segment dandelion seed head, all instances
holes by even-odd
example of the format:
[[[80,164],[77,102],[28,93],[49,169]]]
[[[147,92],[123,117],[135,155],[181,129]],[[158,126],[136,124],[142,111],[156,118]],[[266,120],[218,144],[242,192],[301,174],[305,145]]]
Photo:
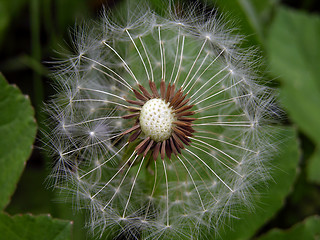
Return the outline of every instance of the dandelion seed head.
[[[204,229],[213,228],[218,232],[225,218],[235,217],[239,205],[250,207],[251,196],[257,186],[268,179],[268,163],[274,145],[270,139],[271,134],[269,125],[275,112],[273,91],[259,83],[255,68],[258,63],[253,56],[257,55],[257,51],[241,49],[242,37],[232,33],[234,29],[228,29],[216,12],[206,12],[190,7],[186,16],[173,7],[168,18],[161,17],[147,8],[129,13],[126,20],[114,22],[105,13],[100,23],[79,27],[74,34],[74,52],[59,62],[55,76],[57,93],[47,105],[52,132],[48,133],[48,147],[55,160],[52,175],[54,186],[68,192],[79,209],[87,209],[90,216],[88,225],[94,231],[109,232],[113,235],[147,239],[173,239],[178,238],[197,239]]]

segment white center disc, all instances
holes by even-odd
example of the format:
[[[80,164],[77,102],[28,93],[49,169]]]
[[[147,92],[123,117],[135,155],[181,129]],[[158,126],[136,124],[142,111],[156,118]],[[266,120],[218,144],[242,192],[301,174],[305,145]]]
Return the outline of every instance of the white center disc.
[[[173,111],[171,107],[170,108],[168,103],[161,99],[151,99],[144,104],[141,110],[140,115],[140,124],[142,132],[148,137],[157,142],[160,142],[167,139],[171,136],[172,130],[172,123],[176,120]]]

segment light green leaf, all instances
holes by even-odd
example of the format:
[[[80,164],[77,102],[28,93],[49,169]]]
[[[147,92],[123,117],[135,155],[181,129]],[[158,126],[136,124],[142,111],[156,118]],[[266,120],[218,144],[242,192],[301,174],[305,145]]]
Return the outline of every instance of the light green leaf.
[[[72,222],[54,219],[49,216],[45,215],[41,216],[23,215],[18,215],[11,217],[3,212],[0,216],[0,227],[1,239],[12,240],[66,240],[71,239],[71,230]]]
[[[280,78],[282,85],[282,90],[281,92],[284,105],[292,119],[298,124],[302,131],[319,144],[320,142],[320,129],[319,125],[320,113],[320,83],[319,79],[320,73],[319,61],[320,57],[320,20],[319,16],[313,15],[308,15],[304,13],[284,8],[280,8],[271,27],[267,47],[270,60],[271,71]]]
[[[14,191],[17,183],[24,168],[26,162],[32,150],[32,144],[35,138],[36,130],[36,124],[33,116],[34,112],[31,106],[29,98],[23,95],[17,87],[8,84],[1,73],[0,76],[0,111],[1,115],[0,120],[0,167],[1,171],[0,178],[0,187],[1,191],[0,198],[0,209],[2,209],[9,203],[10,198]]]
[[[291,228],[292,229],[286,230],[274,229],[270,231],[265,235],[259,238],[259,240],[275,240],[273,239],[282,240],[299,240],[306,239],[304,240],[311,239],[318,239],[320,235],[320,220],[319,216],[313,216],[300,223],[297,224]]]
[[[299,157],[298,145],[295,130],[290,128],[285,128],[277,132],[278,136],[282,136],[282,138],[278,145],[279,152],[272,161],[274,167],[271,173],[271,175],[274,180],[269,183],[267,189],[259,195],[254,197],[253,201],[255,209],[253,212],[245,211],[237,215],[240,219],[238,220],[232,220],[228,228],[226,227],[224,232],[220,233],[222,239],[231,239],[233,240],[248,239],[254,235],[258,230],[262,226],[275,215],[278,210],[283,206],[285,198],[291,190],[296,177]]]

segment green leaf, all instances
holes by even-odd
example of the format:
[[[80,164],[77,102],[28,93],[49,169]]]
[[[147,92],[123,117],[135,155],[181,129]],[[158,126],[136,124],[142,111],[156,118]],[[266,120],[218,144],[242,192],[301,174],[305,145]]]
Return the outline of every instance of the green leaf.
[[[319,102],[320,104],[320,83],[319,79],[320,73],[319,63],[320,55],[320,49],[319,45],[320,39],[320,16],[308,14],[282,7],[284,8],[280,8],[270,29],[270,34],[267,45],[271,69],[275,76],[280,76],[280,80],[282,84],[281,93],[284,105],[290,116],[306,135],[310,137],[319,147],[320,143],[320,129],[319,125],[320,113]],[[319,170],[320,172],[320,152],[319,148],[308,162],[307,168],[308,180],[320,183]]]
[[[0,121],[0,167],[1,171],[0,178],[0,187],[1,191],[0,200],[0,209],[2,209],[9,203],[10,198],[14,191],[17,183],[24,168],[26,162],[32,150],[32,145],[35,138],[36,130],[36,124],[33,117],[34,113],[33,109],[31,106],[29,98],[23,95],[17,87],[8,84],[1,73],[0,75],[0,110],[1,114]]]
[[[291,118],[298,124],[302,131],[315,141],[320,144],[320,129],[319,125],[320,113],[320,83],[319,79],[320,73],[319,61],[320,57],[320,20],[319,16],[312,15],[282,7],[279,10],[271,27],[268,42],[267,48],[270,61],[271,70],[275,76],[279,77],[282,84],[281,93],[284,106],[287,110]]]
[[[85,221],[86,211],[76,211],[72,203],[66,203],[63,201],[54,201],[57,199],[62,199],[66,196],[61,196],[61,191],[52,191],[52,189],[44,188],[44,183],[49,173],[45,171],[46,167],[44,165],[43,168],[26,168],[19,181],[17,189],[6,209],[6,213],[12,216],[18,214],[33,213],[31,214],[37,215],[49,212],[54,218],[65,219],[72,220],[72,240],[98,240],[90,232],[88,228],[85,227],[86,222]],[[1,233],[0,238],[1,240]]]
[[[259,240],[271,240],[275,239],[280,240],[289,240],[314,239],[318,239],[320,234],[320,217],[318,216],[313,216],[300,223],[297,224],[291,228],[292,229],[286,230],[274,229],[270,231],[265,235],[259,238]]]
[[[269,0],[265,1],[257,0],[219,0],[212,2],[217,5],[221,11],[226,13],[227,18],[232,22],[236,21],[236,24],[241,26],[240,29],[243,34],[248,37],[250,43],[258,44],[264,42],[267,29],[271,21],[273,11],[277,4],[278,0]]]
[[[248,239],[254,235],[260,227],[264,225],[267,221],[273,217],[279,209],[283,206],[285,198],[291,190],[296,177],[299,158],[299,153],[296,132],[293,128],[285,128],[277,132],[277,136],[281,136],[281,140],[277,144],[279,151],[277,156],[272,159],[273,169],[271,175],[274,180],[269,183],[267,189],[259,195],[254,197],[253,201],[255,209],[253,212],[245,211],[237,215],[240,219],[238,220],[232,220],[232,222],[228,224],[230,228],[226,228],[225,231],[220,233],[221,239],[231,239],[233,240]]]
[[[313,154],[308,160],[307,165],[307,178],[310,182],[314,182],[315,183],[320,184],[320,146],[318,146],[318,147]]]
[[[18,215],[11,217],[4,213],[0,213],[0,225],[1,239],[12,240],[64,240],[71,239],[71,229],[72,223],[68,221],[54,219],[49,216],[45,215],[41,216],[23,215]]]

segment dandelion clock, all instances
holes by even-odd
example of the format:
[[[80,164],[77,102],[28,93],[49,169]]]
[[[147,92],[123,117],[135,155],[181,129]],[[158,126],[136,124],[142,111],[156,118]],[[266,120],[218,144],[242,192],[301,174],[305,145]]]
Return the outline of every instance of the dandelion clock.
[[[272,145],[268,140],[268,126],[275,112],[272,91],[267,87],[259,85],[256,72],[257,60],[256,52],[241,48],[242,38],[226,27],[214,12],[198,13],[194,7],[183,13],[173,9],[166,19],[147,9],[132,12],[124,24],[112,21],[105,13],[99,23],[88,24],[78,28],[75,33],[73,53],[60,61],[54,75],[57,93],[47,105],[50,118],[49,146],[55,161],[51,177],[54,186],[66,192],[78,209],[87,209],[87,225],[97,237],[107,235],[111,238],[136,239],[199,239],[205,231],[213,229],[217,233],[227,219],[236,218],[239,206],[251,210],[251,196],[256,193],[256,188],[268,180],[268,162]]]

